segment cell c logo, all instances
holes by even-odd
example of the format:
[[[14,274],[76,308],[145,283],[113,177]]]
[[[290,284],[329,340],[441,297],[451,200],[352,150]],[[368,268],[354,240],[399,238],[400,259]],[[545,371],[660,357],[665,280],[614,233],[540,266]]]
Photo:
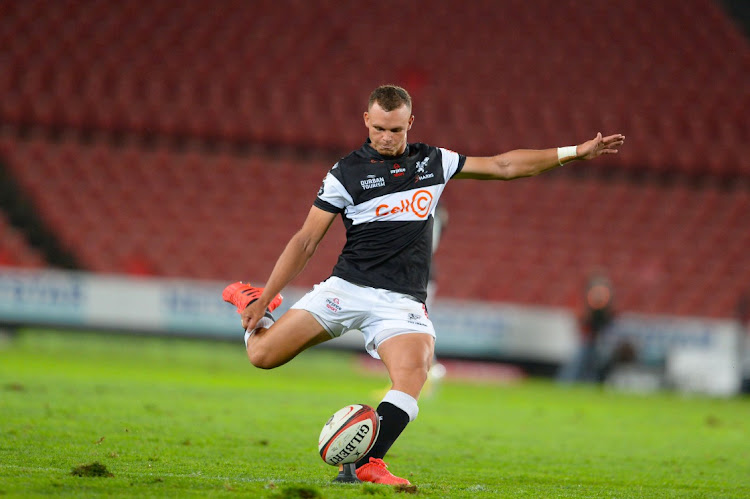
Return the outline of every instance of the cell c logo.
[[[412,208],[415,215],[420,218],[424,218],[428,216],[433,200],[433,196],[431,192],[427,190],[420,190],[414,193],[412,200]]]
[[[419,218],[425,218],[429,215],[433,199],[432,192],[423,189],[415,192],[411,200],[402,199],[397,206],[391,206],[387,204],[378,205],[375,211],[375,215],[379,217],[389,215],[393,215],[401,213],[411,212]]]

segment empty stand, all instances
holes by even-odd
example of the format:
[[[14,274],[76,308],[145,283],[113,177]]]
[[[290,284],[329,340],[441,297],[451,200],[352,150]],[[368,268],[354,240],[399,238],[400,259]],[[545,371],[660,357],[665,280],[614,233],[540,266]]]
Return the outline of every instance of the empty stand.
[[[450,182],[442,200],[451,215],[436,260],[439,296],[574,307],[590,271],[604,268],[614,280],[619,306],[626,310],[721,317],[731,315],[735,300],[750,284],[750,233],[747,216],[750,211],[749,190],[712,187],[666,186],[549,175],[506,183],[463,180]],[[241,156],[138,148],[4,139],[2,143],[11,171],[36,202],[44,218],[87,269],[102,272],[124,272],[231,280],[267,278],[283,246],[305,218],[321,180],[334,161],[295,160],[257,155]],[[297,284],[310,285],[328,276],[343,243],[343,226],[337,221]]]
[[[387,22],[353,0],[46,2],[41,0],[6,2],[0,6],[0,149],[23,189],[32,197],[44,219],[87,270],[226,279],[267,278],[275,259],[303,220],[323,176],[339,155],[359,146],[366,136],[361,116],[368,92],[385,81],[403,84],[413,93],[416,119],[409,138],[471,154],[492,154],[516,147],[545,147],[580,142],[597,132],[622,132],[628,137],[621,155],[600,160],[593,167],[571,166],[567,172],[507,183],[451,182],[443,200],[451,216],[436,262],[441,296],[574,307],[591,269],[604,268],[613,278],[620,308],[655,313],[725,317],[731,314],[736,298],[750,287],[750,44],[714,1],[634,0],[613,6],[606,2],[421,0],[399,4]],[[176,144],[260,145],[322,151],[331,158],[325,160],[297,160],[266,153],[246,156],[173,145]],[[44,265],[23,235],[0,218],[0,262],[26,266]],[[308,286],[327,276],[343,243],[343,229],[338,221],[297,283]],[[612,172],[608,175],[569,175],[576,168]]]
[[[414,139],[473,154],[497,152],[514,147],[537,147],[581,141],[597,131],[622,131],[628,138],[628,153],[610,162],[609,167],[719,175],[750,174],[747,151],[750,135],[747,116],[750,105],[750,44],[714,1],[702,0],[689,2],[636,0],[616,5],[546,0],[411,2],[397,6],[400,12],[385,21],[355,1],[325,1],[183,2],[178,0],[87,3],[32,0],[5,3],[0,21],[0,40],[4,49],[0,61],[0,120],[10,124],[212,138],[350,150],[362,141],[361,115],[368,92],[383,81],[406,84],[416,95]]]
[[[648,312],[719,316],[730,316],[736,299],[750,283],[750,260],[748,256],[750,196],[746,190],[724,191],[708,188],[650,186],[549,176],[501,184],[455,180],[446,191],[443,200],[452,217],[436,259],[441,293],[462,298],[482,297],[491,300],[537,303],[571,307],[580,298],[587,275],[593,270],[604,269],[611,275],[617,291],[618,304],[625,309]]]
[[[203,155],[194,153],[171,153],[165,150],[149,151],[135,148],[115,149],[99,145],[51,144],[40,140],[5,148],[10,152],[8,161],[19,182],[31,195],[44,218],[70,250],[76,253],[87,269],[104,272],[123,272],[136,267],[140,272],[162,275],[233,279],[242,276],[266,277],[287,240],[306,215],[322,178],[330,165],[277,159]],[[332,266],[341,243],[341,233],[333,230],[332,241],[321,248],[321,266]]]

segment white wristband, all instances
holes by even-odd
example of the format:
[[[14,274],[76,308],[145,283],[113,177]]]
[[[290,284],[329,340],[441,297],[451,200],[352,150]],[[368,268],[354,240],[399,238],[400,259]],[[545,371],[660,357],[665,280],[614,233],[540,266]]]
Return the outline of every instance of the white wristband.
[[[565,147],[558,147],[557,152],[558,157],[558,161],[561,167],[563,164],[563,160],[572,159],[577,156],[577,146],[567,146]]]

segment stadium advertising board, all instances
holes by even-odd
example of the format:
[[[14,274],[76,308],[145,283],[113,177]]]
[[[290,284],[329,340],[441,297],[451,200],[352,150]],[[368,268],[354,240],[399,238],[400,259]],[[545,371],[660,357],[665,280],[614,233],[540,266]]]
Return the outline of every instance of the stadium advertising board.
[[[220,300],[224,282],[120,276],[75,272],[20,269],[0,266],[0,324],[55,325],[69,327],[239,339],[240,328],[234,307]],[[437,353],[443,356],[562,363],[571,357],[577,348],[579,335],[575,316],[569,310],[437,299],[430,316],[438,332]],[[654,358],[665,359],[668,353],[680,348],[714,353],[724,358],[737,347],[731,322],[696,319],[624,314],[611,331],[610,341],[628,338],[638,345],[639,349]],[[361,348],[361,334],[348,333],[330,345],[347,348]],[[284,290],[285,300],[277,312],[284,313],[305,291],[290,287]]]
[[[666,385],[683,392],[697,392],[721,396],[733,395],[739,391],[743,375],[743,365],[747,365],[747,350],[743,341],[743,333],[732,321],[701,318],[693,318],[632,314],[623,314],[613,326],[605,338],[604,348],[612,348],[619,342],[628,341],[639,351],[642,363],[663,366]]]
[[[77,326],[85,322],[86,304],[89,298],[87,294],[89,289],[82,275],[64,272],[44,272],[19,270],[7,267],[0,267],[0,322],[12,323],[56,324]]]

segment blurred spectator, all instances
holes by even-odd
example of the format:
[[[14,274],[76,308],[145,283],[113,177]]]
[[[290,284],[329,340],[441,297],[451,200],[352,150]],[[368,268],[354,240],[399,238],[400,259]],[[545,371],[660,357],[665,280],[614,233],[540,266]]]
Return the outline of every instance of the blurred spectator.
[[[750,393],[750,296],[750,290],[741,295],[738,301],[735,314],[738,330],[738,359],[742,376],[741,383],[741,393]]]
[[[563,366],[558,376],[559,381],[566,382],[582,381],[597,382],[602,382],[615,365],[622,362],[630,362],[635,359],[636,355],[634,348],[628,343],[617,344],[614,349],[606,353],[601,341],[614,321],[616,314],[614,303],[614,290],[610,280],[603,272],[594,272],[588,280],[585,288],[584,299],[584,306],[579,320],[581,337],[579,350],[568,364]]]
[[[428,377],[423,390],[423,396],[428,397],[432,396],[435,392],[440,381],[446,375],[446,368],[438,359],[436,354],[434,354],[431,366],[428,372]],[[438,204],[434,213],[432,245],[433,256],[438,248],[443,233],[446,228],[448,220],[448,211],[442,204]],[[436,266],[434,259],[430,269],[429,279],[427,287],[427,298],[425,304],[429,313],[433,310],[433,306],[437,289]]]
[[[448,211],[442,204],[438,204],[435,211],[433,223],[432,254],[435,254],[438,248],[444,230],[446,229],[448,220]],[[434,259],[430,268],[429,281],[427,287],[427,299],[426,304],[428,312],[432,309],[437,288],[436,267]]]

